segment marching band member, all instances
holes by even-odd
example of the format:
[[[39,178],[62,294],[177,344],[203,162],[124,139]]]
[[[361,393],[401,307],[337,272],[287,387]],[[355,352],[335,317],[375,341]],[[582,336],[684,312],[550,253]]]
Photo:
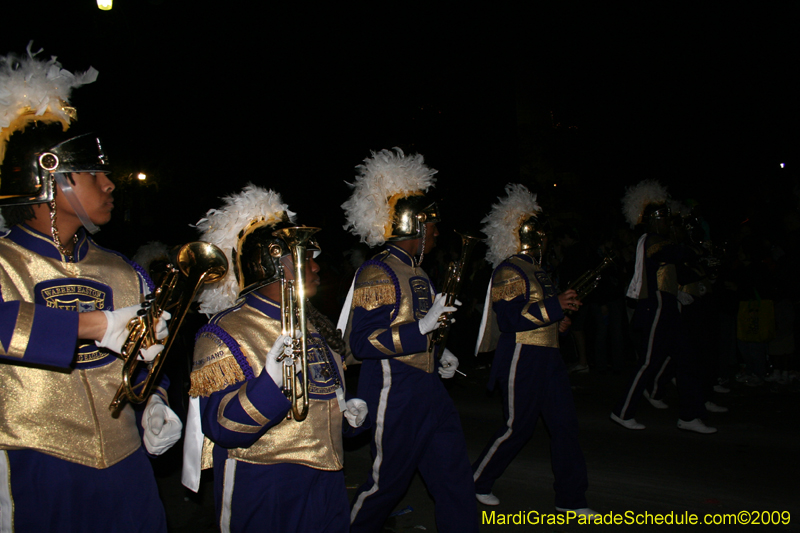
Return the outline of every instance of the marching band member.
[[[366,405],[359,399],[344,400],[343,364],[339,354],[331,350],[310,313],[306,340],[282,330],[281,277],[294,281],[291,241],[274,232],[295,226],[294,215],[282,201],[278,193],[249,184],[242,192],[224,198],[223,208],[210,210],[197,226],[203,233],[202,240],[215,244],[225,251],[232,266],[223,280],[209,286],[200,296],[200,311],[214,316],[197,334],[191,378],[190,405],[184,460],[184,484],[196,491],[199,484],[199,468],[213,468],[216,511],[221,531],[291,531],[346,532],[348,528],[348,506],[343,470],[343,414],[350,426],[360,427],[366,418]],[[292,345],[292,337],[308,346],[309,413],[302,421],[286,417],[293,405],[284,393],[284,363],[279,360],[287,343]],[[304,266],[306,296],[314,296],[319,284],[319,267],[313,257],[320,249],[312,237],[307,242],[308,257]]]
[[[350,230],[371,247],[389,242],[384,250],[363,264],[357,274],[338,323],[355,357],[363,364],[359,379],[359,395],[367,402],[374,424],[372,448],[373,468],[368,479],[357,491],[351,509],[351,532],[380,531],[392,510],[406,492],[414,474],[418,470],[436,502],[436,523],[439,531],[477,532],[477,513],[465,440],[457,411],[439,377],[451,378],[459,362],[446,348],[442,354],[431,352],[430,334],[437,328],[440,316],[456,309],[444,305],[444,295],[436,295],[427,275],[420,266],[422,258],[434,248],[439,218],[437,205],[424,194],[434,184],[436,171],[425,166],[422,155],[406,155],[399,149],[374,153],[359,166],[352,196],[343,206]]]
[[[524,185],[508,184],[506,194],[483,220],[488,249],[486,258],[494,268],[486,301],[476,353],[496,350],[489,383],[490,391],[499,383],[502,393],[505,422],[495,433],[473,465],[476,499],[485,505],[499,505],[499,499],[492,492],[493,485],[532,436],[540,414],[550,434],[556,510],[586,515],[595,514],[587,505],[585,494],[588,484],[586,465],[578,440],[578,422],[567,371],[559,350],[559,332],[565,332],[570,322],[564,310],[577,310],[581,304],[574,289],[559,294],[540,264],[548,243],[543,215],[534,195]],[[490,345],[496,337],[496,346]]]
[[[111,219],[114,185],[107,176],[111,167],[96,135],[74,133],[75,111],[67,102],[72,88],[95,81],[97,73],[93,68],[77,76],[61,68],[55,58],[41,62],[28,46],[28,57],[0,56],[0,204],[9,229],[0,236],[0,385],[4,395],[0,404],[0,471],[4,472],[0,493],[0,531],[81,531],[166,532],[166,520],[153,472],[141,440],[150,454],[161,454],[180,438],[181,422],[166,405],[164,388],[151,396],[144,411],[137,414],[128,404],[115,419],[108,408],[121,382],[123,363],[117,356],[128,336],[127,323],[138,314],[153,282],[140,268],[119,254],[99,247],[89,235]],[[139,355],[151,361],[163,347],[155,344]],[[159,338],[166,337],[165,315],[154,327]]]
[[[638,300],[632,322],[632,327],[638,360],[638,365],[622,397],[612,411],[610,419],[627,429],[641,430],[646,428],[634,418],[645,389],[652,384],[668,358],[675,362],[679,395],[679,413],[678,428],[704,434],[716,433],[716,428],[706,426],[701,419],[707,415],[698,380],[692,361],[694,350],[689,340],[685,324],[682,318],[676,264],[683,262],[684,251],[670,238],[671,213],[667,203],[669,198],[666,188],[655,180],[645,180],[627,190],[623,199],[623,212],[631,227],[645,224],[646,230],[637,245],[634,275],[627,293],[628,297]]]

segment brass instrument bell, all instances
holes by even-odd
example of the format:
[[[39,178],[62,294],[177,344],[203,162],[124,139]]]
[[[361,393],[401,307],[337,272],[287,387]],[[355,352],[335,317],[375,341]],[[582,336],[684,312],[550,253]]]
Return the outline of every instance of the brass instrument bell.
[[[125,361],[122,370],[122,382],[109,408],[114,418],[118,417],[126,400],[137,404],[142,403],[149,397],[156,385],[160,371],[186,314],[195,296],[203,284],[216,282],[224,277],[228,268],[228,262],[224,253],[216,246],[210,243],[198,241],[182,246],[177,255],[176,266],[170,264],[162,282],[148,298],[152,303],[145,313],[131,320],[128,325],[130,332],[120,352],[120,357]],[[148,373],[144,380],[134,386],[133,381],[139,362],[140,349],[145,349],[156,344],[163,344],[164,348],[148,365]],[[168,337],[161,340],[155,339],[155,328],[164,311],[171,312]]]

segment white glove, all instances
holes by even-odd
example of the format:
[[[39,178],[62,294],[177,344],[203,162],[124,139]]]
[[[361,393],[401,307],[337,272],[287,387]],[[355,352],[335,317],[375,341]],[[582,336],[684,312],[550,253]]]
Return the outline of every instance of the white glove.
[[[167,325],[167,321],[171,318],[171,314],[164,310],[155,327],[155,335],[157,340],[162,340],[166,338],[169,333]],[[160,344],[155,344],[147,348],[140,350],[139,359],[141,361],[150,362],[164,349],[164,345]]]
[[[169,334],[167,325],[167,321],[171,318],[171,314],[167,311],[163,311],[156,325],[155,330],[157,340],[162,340],[166,338]]]
[[[440,359],[441,366],[438,370],[438,372],[443,379],[449,379],[453,377],[459,364],[458,358],[451,353],[446,347]]]
[[[418,322],[420,333],[426,335],[438,328],[439,318],[442,314],[456,311],[457,307],[449,307],[445,306],[445,295],[441,294],[437,294],[431,307],[427,314]],[[460,305],[461,303],[457,299],[454,305]],[[450,319],[450,323],[454,322],[454,319]]]
[[[347,408],[344,415],[350,426],[356,428],[362,425],[368,413],[368,406],[364,400],[358,398],[347,400],[346,405]]]
[[[106,348],[119,354],[130,333],[128,326],[130,321],[138,316],[139,312],[147,309],[142,303],[112,311],[103,311],[107,321],[107,326],[102,340],[95,342],[98,347]],[[167,322],[172,316],[166,310],[159,319],[155,327],[156,339],[161,340],[167,337],[168,333]],[[164,347],[160,345],[154,345],[146,349],[142,350],[139,356],[140,360],[150,362]]]
[[[678,301],[684,306],[692,304],[694,300],[693,296],[683,291],[678,291],[677,296]]]
[[[144,430],[143,439],[146,450],[153,455],[161,455],[179,440],[183,426],[178,416],[165,404],[160,396],[153,394],[149,399],[142,418],[142,425]]]
[[[97,347],[108,348],[116,353],[120,352],[129,334],[127,327],[129,322],[136,317],[139,311],[144,308],[141,304],[135,305],[112,311],[102,311],[107,319],[107,326],[102,340],[96,342]]]
[[[286,335],[279,335],[267,355],[265,363],[264,369],[280,389],[284,384],[284,376],[283,372],[284,362],[291,362],[291,358],[288,357],[282,361],[278,361],[277,358],[284,353],[285,346],[286,341],[292,339]]]

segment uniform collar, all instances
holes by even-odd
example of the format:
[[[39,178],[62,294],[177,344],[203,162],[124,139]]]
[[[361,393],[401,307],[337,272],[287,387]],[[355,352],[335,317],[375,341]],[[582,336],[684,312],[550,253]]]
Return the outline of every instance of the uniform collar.
[[[52,236],[41,233],[26,224],[22,224],[12,227],[7,236],[11,241],[33,252],[45,257],[64,262],[69,262],[60,252],[53,241]],[[83,227],[78,230],[78,241],[75,247],[74,262],[79,262],[87,255],[89,246],[89,239]]]
[[[397,258],[405,264],[412,267],[416,267],[420,265],[418,265],[416,259],[407,252],[393,244],[387,244],[387,251],[392,255]]]
[[[247,295],[245,300],[247,304],[263,313],[269,317],[277,320],[281,320],[281,312],[280,305],[272,300],[260,294],[256,290]]]
[[[527,254],[519,253],[512,257],[520,258],[519,259],[523,260],[528,263],[533,264],[535,263],[534,259],[529,255]]]

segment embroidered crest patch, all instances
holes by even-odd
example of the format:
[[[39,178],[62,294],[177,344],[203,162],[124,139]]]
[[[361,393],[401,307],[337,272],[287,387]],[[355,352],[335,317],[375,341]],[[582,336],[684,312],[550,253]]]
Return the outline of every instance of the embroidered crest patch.
[[[41,282],[37,284],[34,291],[36,304],[63,310],[79,312],[87,312],[99,310],[113,310],[113,292],[110,286],[91,280],[72,278],[61,278]],[[94,342],[80,344],[78,350],[76,358],[76,363],[94,363],[110,356],[110,352],[98,348]]]

